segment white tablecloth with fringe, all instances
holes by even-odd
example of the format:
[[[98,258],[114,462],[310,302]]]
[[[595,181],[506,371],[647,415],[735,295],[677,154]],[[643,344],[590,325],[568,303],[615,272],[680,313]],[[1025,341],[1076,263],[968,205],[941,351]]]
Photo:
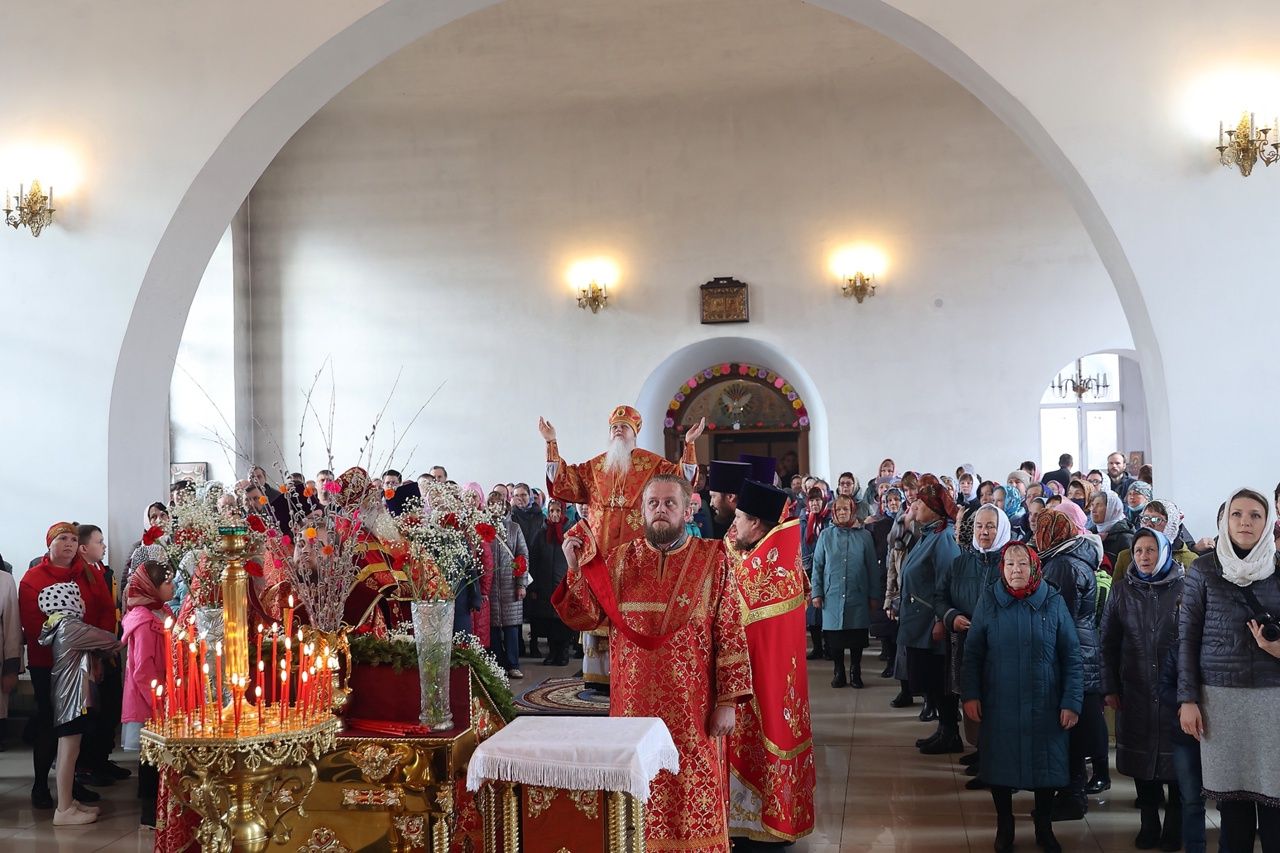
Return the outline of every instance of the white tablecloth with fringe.
[[[657,718],[545,716],[521,716],[478,746],[468,763],[467,790],[477,791],[484,781],[501,781],[568,790],[623,791],[643,802],[648,800],[651,780],[662,770],[679,773],[678,751],[664,722]]]

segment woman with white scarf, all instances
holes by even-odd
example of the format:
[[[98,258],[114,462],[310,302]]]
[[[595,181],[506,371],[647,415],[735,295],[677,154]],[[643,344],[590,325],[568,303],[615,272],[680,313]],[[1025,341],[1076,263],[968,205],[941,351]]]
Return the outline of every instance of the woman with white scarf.
[[[1094,495],[1090,504],[1091,518],[1091,527],[1101,539],[1105,556],[1109,558],[1110,564],[1114,566],[1120,553],[1131,548],[1134,530],[1126,519],[1124,505],[1120,497],[1108,489]]]
[[[1222,850],[1253,850],[1255,835],[1260,835],[1264,852],[1280,851],[1280,728],[1276,725],[1280,696],[1280,580],[1277,574],[1276,544],[1272,534],[1275,512],[1267,498],[1252,489],[1238,489],[1228,501],[1215,550],[1197,559],[1185,580],[1180,617],[1178,684],[1179,722],[1184,732],[1200,741],[1205,796],[1219,802]]]

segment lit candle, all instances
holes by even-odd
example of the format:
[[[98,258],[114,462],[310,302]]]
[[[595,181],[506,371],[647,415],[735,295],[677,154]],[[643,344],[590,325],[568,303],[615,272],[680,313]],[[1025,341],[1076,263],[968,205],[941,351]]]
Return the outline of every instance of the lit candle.
[[[285,713],[287,702],[278,702],[280,728],[283,732],[285,724]],[[287,696],[287,689],[288,675],[287,671],[281,671],[281,685],[282,695]]]
[[[196,646],[195,642],[189,642],[189,653],[187,673],[186,675],[188,683],[188,710],[190,714],[194,715],[197,710],[198,704],[196,689],[199,679],[196,655]]]
[[[172,646],[172,631],[174,620],[170,617],[165,617],[163,629],[165,677],[165,694],[169,697],[167,701],[172,705],[174,701],[174,677]],[[168,707],[166,717],[172,717],[174,709]]]
[[[157,684],[155,688],[155,702],[154,707],[156,711],[157,721],[158,728],[162,726],[162,718],[159,714],[159,709],[164,698],[165,688],[164,684]]]
[[[257,651],[258,671],[260,672],[262,668],[262,650],[264,627],[260,622],[257,626]]]
[[[202,734],[205,732],[206,724],[206,709],[205,688],[207,687],[210,672],[208,663],[206,662],[201,665],[202,677],[202,681],[201,688],[198,694],[200,702],[200,726]]]
[[[218,702],[218,729],[220,734],[223,727],[223,642],[220,640],[214,644],[214,664],[216,671],[216,677],[213,682],[218,688],[215,701]]]
[[[272,627],[273,644],[272,645],[272,668],[273,674],[272,679],[279,670],[278,657],[279,635],[279,625],[277,624]],[[277,703],[280,697],[277,696]]]
[[[158,705],[157,680],[151,678],[150,685],[153,701],[153,705],[151,719],[154,728],[158,723]]]
[[[262,711],[263,701],[263,691],[260,678],[259,683],[255,688],[255,704],[257,716],[257,723],[258,733],[261,734],[263,730],[263,715]]]
[[[181,707],[177,710],[181,711],[182,716],[174,719],[173,725],[183,733],[189,726],[189,720],[187,716],[187,711],[185,707]],[[182,706],[183,688],[182,680],[179,676],[175,681],[176,696],[179,700],[177,705]],[[173,696],[169,701],[173,702]]]
[[[284,689],[282,697],[283,704],[288,705],[291,699],[289,688],[289,681],[292,665],[292,639],[289,635],[284,638],[285,652],[285,660],[283,669],[284,679]]]
[[[300,686],[299,701],[299,713],[303,725],[306,725],[306,711],[305,698],[307,691],[309,673],[303,670],[300,677],[301,682]]]

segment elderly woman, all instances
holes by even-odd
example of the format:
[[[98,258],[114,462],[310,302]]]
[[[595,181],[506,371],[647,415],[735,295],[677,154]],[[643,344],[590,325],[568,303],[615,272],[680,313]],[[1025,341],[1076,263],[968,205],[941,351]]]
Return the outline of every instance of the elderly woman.
[[[962,683],[965,715],[980,725],[979,778],[989,785],[997,814],[996,853],[1014,850],[1013,789],[1034,790],[1036,843],[1049,853],[1063,850],[1052,832],[1051,816],[1054,790],[1068,782],[1068,732],[1077,722],[1083,694],[1080,652],[1073,617],[1058,591],[1042,580],[1041,566],[1035,552],[1023,543],[1010,543],[1002,550],[1000,580],[984,591],[966,641]]]
[[[1173,759],[1173,736],[1178,707],[1161,702],[1159,690],[1161,676],[1172,646],[1177,642],[1178,607],[1183,588],[1183,567],[1173,559],[1170,542],[1163,533],[1145,527],[1134,536],[1132,565],[1116,579],[1102,620],[1103,684],[1107,705],[1116,711],[1116,759],[1118,771],[1135,779],[1142,825],[1134,843],[1138,849],[1179,850],[1182,845],[1181,801]],[[1162,833],[1159,807],[1163,799],[1167,804]],[[1162,786],[1169,784],[1167,801]]]
[[[812,558],[811,580],[812,606],[820,611],[825,647],[834,664],[833,689],[849,685],[859,690],[864,686],[861,675],[861,654],[868,644],[871,606],[880,593],[881,581],[874,543],[870,533],[857,525],[855,499],[848,495],[839,495],[833,505],[834,526],[824,529],[819,536]],[[851,654],[849,674],[846,680],[844,657],[846,648]]]
[[[880,572],[881,585],[877,592],[880,603],[878,609],[871,614],[871,636],[878,638],[881,643],[880,659],[887,662],[880,677],[893,678],[896,652],[896,627],[884,605],[889,600],[888,579],[890,549],[888,539],[896,518],[900,515],[904,499],[903,491],[896,487],[897,478],[892,478],[891,482],[882,483],[884,489],[870,516],[865,519],[864,527],[872,537]],[[894,582],[896,587],[896,568]]]
[[[924,754],[941,754],[964,751],[960,736],[958,707],[946,693],[944,629],[935,612],[938,574],[951,564],[960,553],[950,524],[958,512],[949,492],[937,481],[928,481],[921,485],[912,512],[920,537],[903,562],[900,575],[900,598],[898,644],[906,649],[908,682],[912,693],[924,693],[927,702],[937,710],[939,725],[934,735],[916,743]]]
[[[1151,500],[1146,506],[1139,518],[1140,527],[1160,531],[1171,544],[1172,558],[1185,568],[1189,568],[1199,555],[1186,546],[1186,542],[1178,537],[1182,527],[1183,514],[1173,501],[1163,500]],[[1132,561],[1132,549],[1120,552],[1115,563],[1115,577],[1123,577]]]
[[[815,488],[810,489],[805,498],[804,508],[800,514],[799,519],[801,530],[801,556],[802,566],[807,575],[811,572],[813,555],[820,535],[830,524],[831,514],[826,505],[825,496],[821,489]],[[806,610],[806,623],[812,643],[812,651],[807,655],[807,660],[817,660],[828,656],[824,644],[822,614],[821,609],[810,605]]]
[[[1081,532],[1076,522],[1064,510],[1045,511],[1039,519],[1035,543],[1043,562],[1044,578],[1057,589],[1075,622],[1083,670],[1083,694],[1080,726],[1071,733],[1071,783],[1061,791],[1054,805],[1054,817],[1058,820],[1081,819],[1087,811],[1086,787],[1094,794],[1110,787],[1108,763],[1107,731],[1102,702],[1101,659],[1098,646],[1096,601],[1097,589],[1096,574],[1101,556],[1094,541]],[[1093,759],[1095,779],[1086,780],[1086,759]]]
[[[1131,527],[1136,529],[1139,525],[1141,514],[1153,497],[1153,490],[1150,484],[1141,480],[1135,480],[1130,486],[1124,498],[1125,506],[1125,516]]]
[[[1265,496],[1250,489],[1239,489],[1229,499],[1215,550],[1197,559],[1185,581],[1180,616],[1178,689],[1179,717],[1182,730],[1200,741],[1205,797],[1218,800],[1222,850],[1252,851],[1256,834],[1261,836],[1263,851],[1280,850],[1280,730],[1276,724],[1280,695],[1280,645],[1275,615],[1280,614],[1280,578],[1276,574],[1276,546],[1273,536],[1274,510]]]
[[[1000,508],[989,505],[965,513],[957,527],[957,537],[961,552],[938,578],[935,611],[949,633],[950,649],[948,672],[948,691],[957,696],[962,692],[961,677],[965,642],[981,595],[999,578],[1001,549],[1011,540],[1011,530],[1008,518]],[[972,745],[977,745],[977,728],[966,726],[966,737]],[[971,766],[978,762],[978,752],[962,756],[961,763]],[[976,777],[965,786],[972,790],[986,786]]]
[[[1095,494],[1090,505],[1092,528],[1102,540],[1104,553],[1114,567],[1119,554],[1130,547],[1134,530],[1125,519],[1123,503],[1115,493],[1109,489]]]

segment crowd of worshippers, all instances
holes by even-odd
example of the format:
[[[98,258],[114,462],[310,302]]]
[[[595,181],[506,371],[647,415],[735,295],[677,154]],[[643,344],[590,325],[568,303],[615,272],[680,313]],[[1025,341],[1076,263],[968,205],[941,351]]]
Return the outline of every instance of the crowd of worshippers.
[[[864,489],[852,473],[840,474],[834,492],[818,477],[793,477],[794,515],[803,527],[802,557],[813,587],[808,617],[813,659],[833,660],[832,688],[864,687],[861,659],[872,637],[880,640],[881,677],[899,681],[892,708],[908,708],[921,700],[920,721],[936,721],[935,730],[914,744],[925,755],[962,753],[970,790],[989,789],[997,811],[995,850],[1014,849],[1013,792],[1033,791],[1036,844],[1057,851],[1052,822],[1084,818],[1090,798],[1111,788],[1107,707],[1114,709],[1117,770],[1136,781],[1137,849],[1205,850],[1205,800],[1218,801],[1221,851],[1247,853],[1260,835],[1264,851],[1280,851],[1280,584],[1275,568],[1280,529],[1274,507],[1280,496],[1240,488],[1220,506],[1217,536],[1193,539],[1176,504],[1154,490],[1149,466],[1131,476],[1118,452],[1103,471],[1073,471],[1069,454],[1043,477],[1029,461],[1000,481],[983,478],[968,464],[945,476],[902,472],[887,458]]]

